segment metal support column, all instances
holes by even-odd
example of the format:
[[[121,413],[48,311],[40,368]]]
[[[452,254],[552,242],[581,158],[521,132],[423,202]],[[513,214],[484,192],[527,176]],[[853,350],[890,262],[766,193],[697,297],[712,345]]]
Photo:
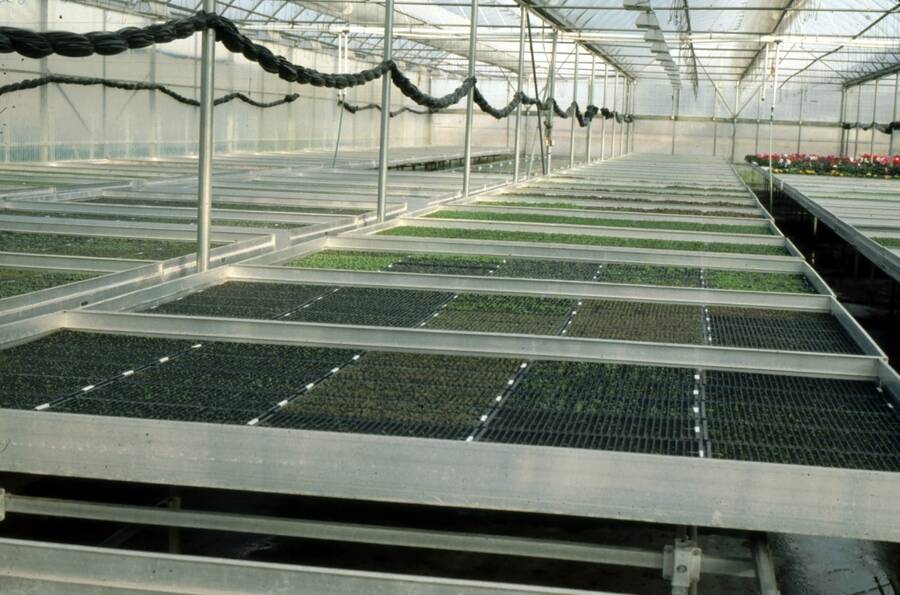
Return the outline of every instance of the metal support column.
[[[637,81],[631,81],[628,85],[628,110],[625,112],[632,117],[631,122],[628,122],[628,133],[625,137],[625,153],[634,153],[634,94],[637,89]]]
[[[591,62],[591,67],[588,88],[588,105],[594,105],[594,85],[596,66],[596,56],[592,55]],[[591,162],[592,142],[592,120],[587,123],[586,130],[586,139],[585,160],[586,164]]]
[[[876,78],[874,86],[873,101],[872,123],[869,155],[874,154],[875,137],[876,133],[875,123],[877,120],[877,109],[879,85],[879,79]]]
[[[523,90],[523,85],[525,46],[525,31],[526,9],[523,5],[520,9],[520,25],[519,46],[517,78],[517,97],[521,97]],[[522,107],[521,102],[516,106],[515,119],[514,144],[514,153],[513,174],[514,182],[518,182],[520,174],[521,127],[521,117]]]
[[[605,125],[606,119],[601,117],[600,124],[601,122],[600,147],[600,161],[605,160],[606,156],[605,147],[606,149],[606,127]],[[605,108],[607,104],[608,90],[608,64],[604,62],[603,89],[603,98],[602,103]]]
[[[897,121],[898,117],[898,92],[900,92],[900,72],[895,75],[895,81],[893,97],[892,121]],[[895,132],[892,130],[890,134],[889,149],[889,155],[895,155]]]
[[[610,158],[616,157],[617,137],[618,128],[617,123],[617,118],[614,116],[611,120],[611,137]],[[616,70],[613,81],[613,96],[612,109],[614,113],[618,113],[618,86],[619,72]]]
[[[628,82],[628,79],[623,76],[622,79],[622,116],[624,117],[628,112],[628,105],[629,99],[628,94],[631,93],[631,86]],[[622,129],[619,135],[619,155],[625,155],[625,140],[628,136],[628,123],[623,120],[622,123]]]
[[[855,159],[858,155],[859,132],[859,128],[858,126],[860,121],[861,107],[861,98],[862,84],[857,86],[857,107],[855,123],[854,128],[855,132],[854,137],[854,147],[853,156]]]
[[[846,132],[844,128],[846,117],[845,118],[846,106],[846,99],[847,89],[843,87],[841,91],[840,112],[840,135],[838,156],[844,157],[845,153],[845,142]]]
[[[160,152],[158,152],[160,136],[159,132],[160,122],[159,114],[157,112],[157,92],[152,92],[148,94],[149,108],[149,116],[151,131],[151,136],[149,140],[148,153],[149,157],[158,157]],[[148,49],[150,55],[149,70],[149,82],[153,84],[157,83],[157,48],[154,46]]]
[[[389,73],[385,73],[382,78],[381,116],[380,129],[379,160],[376,219],[379,223],[384,221],[386,209],[386,191],[389,155],[390,102],[392,80]],[[393,0],[385,0],[384,32],[383,43],[383,57],[386,62],[392,60],[393,28]]]
[[[673,89],[672,104],[672,128],[671,151],[671,155],[675,154],[677,131],[677,121],[679,113],[681,88],[679,87]]]
[[[798,123],[797,144],[796,153],[800,154],[801,150],[804,106],[805,100],[806,92],[805,88],[801,88],[800,93],[800,98],[798,118]]]
[[[547,88],[548,99],[550,105],[546,122],[546,132],[547,162],[547,173],[552,173],[552,168],[551,164],[553,141],[552,137],[553,119],[555,116],[553,107],[553,103],[555,99],[555,77],[557,50],[558,33],[554,28],[553,32],[549,78]]]
[[[465,133],[463,189],[462,195],[463,199],[468,198],[470,189],[471,165],[471,150],[473,127],[474,105],[474,86],[468,91],[466,110],[466,122]],[[468,78],[475,77],[475,69],[477,34],[478,0],[471,0],[470,27],[470,33],[468,59]]]
[[[212,189],[212,157],[214,146],[213,124],[214,120],[214,100],[215,32],[207,28],[202,32],[201,43],[201,82],[199,157],[197,239],[197,272],[207,271],[209,265],[209,244]],[[210,13],[215,12],[217,0],[203,0],[203,10]]]
[[[627,109],[628,99],[627,95],[628,91],[628,80],[623,74],[622,82],[621,112],[623,116],[627,113]],[[623,120],[620,127],[619,142],[619,156],[624,155],[624,142],[627,131],[627,123]]]
[[[759,142],[761,123],[761,106],[765,99],[762,88],[766,87],[764,81],[758,93],[758,97],[756,115],[755,137],[754,148],[754,154],[759,154]]]
[[[574,47],[573,77],[572,94],[572,110],[570,132],[570,143],[569,168],[575,167],[575,137],[577,122],[575,111],[577,103],[578,63],[579,53],[579,47],[577,42]]]
[[[735,164],[736,144],[736,139],[737,121],[741,97],[741,86],[740,81],[737,82],[735,92],[735,99],[732,122],[731,146],[730,155],[730,162]]]
[[[40,160],[45,162],[50,160],[50,129],[51,121],[49,105],[49,95],[51,87],[47,85],[42,85],[39,90],[40,117],[39,120],[39,156]],[[40,31],[46,31],[49,26],[49,0],[41,0],[39,5],[40,17]],[[47,76],[49,72],[48,58],[42,58],[40,61],[40,71],[42,77]],[[5,132],[9,135],[9,129]]]
[[[713,83],[713,112],[712,116],[713,122],[713,141],[712,154],[714,158],[717,154],[718,128],[717,110],[718,98],[718,92]]]
[[[775,41],[775,53],[773,66],[772,89],[770,109],[769,128],[769,211],[771,215],[773,211],[774,189],[774,175],[772,175],[773,165],[773,156],[772,158],[774,139],[774,116],[777,99],[779,65],[780,41]]]

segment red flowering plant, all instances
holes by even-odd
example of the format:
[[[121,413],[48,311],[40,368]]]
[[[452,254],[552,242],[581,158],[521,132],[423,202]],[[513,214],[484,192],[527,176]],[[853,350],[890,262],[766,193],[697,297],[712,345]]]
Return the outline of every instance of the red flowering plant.
[[[842,176],[847,177],[873,177],[900,178],[900,155],[889,156],[885,155],[865,154],[854,159],[846,156],[824,155],[814,155],[799,153],[773,153],[771,156],[773,172],[778,173]],[[769,167],[770,154],[765,153],[754,155],[747,155],[745,159],[748,163],[754,163],[764,167]]]

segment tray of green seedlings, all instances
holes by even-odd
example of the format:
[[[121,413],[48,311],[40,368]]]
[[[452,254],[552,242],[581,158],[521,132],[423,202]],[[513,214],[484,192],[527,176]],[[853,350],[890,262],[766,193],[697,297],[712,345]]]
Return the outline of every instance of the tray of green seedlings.
[[[789,256],[787,249],[781,246],[745,244],[732,244],[725,242],[705,242],[608,237],[572,234],[512,231],[497,230],[407,226],[398,226],[378,233],[382,235],[412,237],[430,237],[475,240],[550,243],[667,250],[696,251],[783,256]]]
[[[585,210],[603,212],[615,212],[645,214],[683,215],[713,217],[748,217],[745,211],[707,210],[700,211],[693,209],[657,207],[659,208],[637,206],[631,207],[596,206],[577,204],[569,202],[540,202],[518,201],[493,201],[484,200],[477,201],[477,205],[482,206],[562,209]]]
[[[196,247],[196,242],[185,241],[145,239],[33,233],[0,231],[0,252],[31,253],[136,259],[147,260],[164,260],[193,253]],[[214,247],[222,243],[213,243]]]
[[[463,331],[529,334],[557,334],[562,328],[569,312],[575,304],[574,300],[523,296],[463,294],[452,300],[427,323],[427,328]]]
[[[479,441],[687,456],[698,456],[701,444],[694,428],[694,380],[690,370],[577,362],[536,361],[530,364],[523,377],[499,405],[476,436]]]
[[[61,331],[45,337],[16,347],[0,351],[0,408],[31,409],[67,396],[83,393],[86,386],[99,386],[122,377],[123,373],[136,370],[190,348],[191,342],[162,339]]]
[[[307,386],[328,376],[334,369],[351,361],[355,351],[305,347],[231,343],[203,343],[181,356],[149,368],[80,396],[64,401],[52,410],[63,412],[213,423],[246,424],[278,405],[305,392]]]
[[[330,214],[351,216],[364,214],[373,209],[290,206],[234,202],[222,202],[214,199],[214,209],[246,210],[251,211],[267,211],[291,213]],[[80,202],[106,204],[119,206],[130,205],[197,208],[197,201],[138,199],[117,199],[113,197],[101,197]]]
[[[103,273],[40,270],[36,269],[17,269],[16,268],[0,268],[0,299],[88,279],[101,275]]]
[[[704,373],[704,411],[711,454],[715,458],[900,472],[900,419],[890,397],[873,382],[769,375],[717,371]]]
[[[767,226],[755,224],[743,225],[700,223],[688,221],[640,220],[607,219],[600,217],[582,217],[528,213],[506,213],[487,211],[482,212],[449,210],[442,210],[426,215],[427,218],[507,222],[514,222],[613,227],[626,228],[690,231],[713,233],[749,234],[758,235],[773,235]]]
[[[405,253],[366,251],[339,250],[325,250],[287,261],[281,265],[287,267],[332,269],[366,271],[379,271],[386,270],[394,263],[407,257]]]
[[[370,352],[300,397],[293,400],[278,413],[262,421],[263,425],[316,430],[464,440],[517,368],[517,363],[510,360],[454,356]]]
[[[887,248],[900,248],[900,238],[884,237],[872,237],[874,241]]]
[[[337,291],[333,292],[286,317],[286,321],[397,327],[415,327],[428,319],[442,307],[454,294],[446,292],[369,288],[342,287]]]
[[[716,306],[708,309],[713,344],[756,349],[767,349],[829,353],[862,354],[861,349],[831,313],[789,311],[785,310],[738,308]]]
[[[38,217],[53,219],[75,219],[104,220],[127,222],[178,224],[195,224],[197,217],[183,218],[146,216],[136,215],[132,216],[124,215],[92,213],[31,211],[7,209],[0,211],[0,215],[8,215]],[[260,221],[241,219],[217,219],[213,218],[210,225],[267,228],[298,228],[309,224],[297,223],[286,223],[271,221]]]
[[[573,317],[566,334],[573,337],[686,344],[703,344],[702,323],[702,308],[698,306],[603,300],[584,300]]]
[[[504,262],[503,257],[470,255],[434,254],[418,254],[405,257],[389,266],[388,271],[397,272],[457,275],[474,276],[486,276],[495,274]]]
[[[597,281],[608,283],[648,285],[657,285],[675,287],[690,287],[697,288],[701,287],[701,280],[700,269],[691,267],[644,265],[621,263],[607,263],[602,266]]]
[[[793,293],[817,293],[815,289],[803,274],[785,273],[771,273],[743,271],[711,270],[707,269],[704,274],[706,286],[713,289]]]
[[[509,258],[495,271],[494,276],[512,278],[547,279],[554,279],[576,281],[590,281],[595,279],[600,269],[598,263],[571,261],[563,261]]]
[[[523,188],[518,190],[512,190],[504,192],[499,196],[519,196],[542,197],[555,201],[568,199],[591,200],[638,200],[642,202],[658,202],[662,205],[694,205],[701,204],[705,206],[724,207],[742,206],[753,203],[748,196],[740,195],[722,195],[716,192],[715,196],[722,200],[705,200],[701,202],[694,199],[680,197],[664,192],[651,192],[638,195],[628,192],[593,190],[575,194],[562,194],[556,191],[547,192],[534,189]],[[710,196],[712,195],[697,192],[696,196]]]
[[[597,272],[597,265],[593,263],[510,258],[476,255],[432,254],[409,254],[393,252],[377,252],[333,250],[326,250],[287,262],[284,266],[310,268],[322,268],[348,270],[401,272],[477,276],[515,277],[536,279],[591,280]]]
[[[182,298],[161,305],[150,310],[154,313],[194,316],[210,316],[269,319],[284,315],[332,292],[337,288],[327,286],[245,282],[227,282],[194,293]]]

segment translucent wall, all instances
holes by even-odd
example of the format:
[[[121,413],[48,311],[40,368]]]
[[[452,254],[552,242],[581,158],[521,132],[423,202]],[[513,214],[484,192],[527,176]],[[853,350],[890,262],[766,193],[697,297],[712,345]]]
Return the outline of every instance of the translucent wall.
[[[0,156],[7,161],[95,158],[123,158],[194,154],[197,150],[199,108],[176,102],[163,94],[147,91],[136,92],[69,85],[52,85],[39,89],[18,92],[0,97]],[[259,101],[272,101],[294,92],[302,96],[293,103],[264,110],[236,101],[215,108],[216,151],[253,151],[334,149],[340,117],[336,90],[286,83],[218,45],[215,69],[216,97],[238,90]],[[50,74],[63,74],[165,84],[186,97],[199,98],[199,35],[192,38],[108,57],[28,59],[13,53],[0,56],[0,85]],[[38,30],[64,29],[81,32],[147,25],[150,21],[136,16],[54,0],[31,3],[4,3],[0,8],[0,18],[5,25]],[[342,115],[341,148],[377,147],[379,131],[377,110]],[[266,46],[294,62],[332,73],[337,70],[336,49],[305,50],[265,41]],[[391,143],[395,146],[415,146],[429,143],[430,117],[402,117],[392,120]],[[361,104],[380,101],[380,81],[348,91],[347,102]],[[429,84],[422,72],[411,71],[407,73],[419,86]],[[397,91],[393,95],[393,108],[412,104]],[[350,70],[368,68],[373,64],[350,59]]]
[[[682,88],[678,101],[678,121],[673,121],[675,95],[670,85],[663,81],[641,81],[638,86],[636,112],[639,116],[636,126],[635,150],[640,152],[709,155],[732,158],[732,145],[734,158],[739,162],[747,154],[769,151],[769,125],[772,97],[771,88],[766,89],[764,98],[758,81],[744,84],[737,102],[737,84],[720,82],[717,93],[710,82],[700,83],[696,96],[691,88]],[[789,83],[779,88],[772,130],[772,147],[775,152],[795,153],[839,154],[841,139],[841,87],[837,85],[805,85]],[[846,122],[857,121],[870,122],[874,119],[879,123],[886,123],[894,119],[894,80],[892,76],[880,82],[876,102],[874,82],[850,89],[845,100],[844,113]],[[872,152],[883,154],[889,151],[890,136],[876,131],[849,130],[848,154],[855,155]],[[738,116],[734,125],[732,115],[736,111]]]

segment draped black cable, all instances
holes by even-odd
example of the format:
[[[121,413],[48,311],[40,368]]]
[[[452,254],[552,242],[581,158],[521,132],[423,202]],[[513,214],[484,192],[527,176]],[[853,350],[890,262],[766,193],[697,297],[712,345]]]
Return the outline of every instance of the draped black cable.
[[[362,111],[374,109],[380,112],[382,108],[380,104],[375,103],[371,103],[363,105],[352,105],[343,100],[339,100],[338,103],[344,110],[352,114]],[[419,110],[409,107],[403,107],[399,109],[391,111],[388,116],[392,118],[407,112],[420,115],[424,115],[433,113],[437,110]]]
[[[0,27],[0,53],[18,53],[24,56],[37,59],[56,54],[69,57],[82,57],[98,54],[104,56],[187,38],[198,32],[211,30],[228,51],[241,54],[248,60],[256,63],[264,70],[288,82],[340,89],[355,87],[375,80],[389,73],[393,83],[407,98],[428,109],[422,112],[405,108],[398,112],[431,113],[445,109],[458,102],[474,88],[474,95],[480,109],[498,119],[508,117],[520,102],[546,109],[563,118],[575,117],[583,127],[599,112],[604,118],[615,117],[618,122],[630,122],[632,116],[588,106],[582,114],[576,102],[564,111],[553,100],[550,106],[542,105],[538,100],[519,94],[502,109],[493,108],[477,88],[475,77],[466,78],[456,89],[441,97],[432,96],[419,89],[399,68],[394,61],[385,61],[371,68],[354,73],[332,74],[295,64],[256,43],[240,32],[233,21],[211,12],[199,11],[193,15],[143,27],[127,27],[114,31],[101,31],[82,34],[63,31],[38,32],[10,27]],[[130,90],[152,90],[161,92],[187,105],[198,105],[198,101],[182,96],[163,85],[55,75],[14,83],[0,88],[5,93],[34,88],[51,83],[94,85]],[[297,100],[297,95],[288,95],[274,102],[257,102],[240,93],[233,93],[215,100],[219,104],[237,99],[258,107],[270,107]],[[344,109],[353,107],[343,104]],[[529,39],[531,43],[529,18]]]
[[[182,95],[161,84],[134,82],[97,78],[61,75],[50,75],[34,79],[29,79],[5,85],[0,86],[0,96],[19,91],[36,88],[50,84],[61,84],[87,86],[100,86],[117,89],[134,91],[141,90],[158,91],[181,103],[197,107],[201,104],[198,100]],[[261,108],[269,108],[294,102],[299,98],[300,94],[289,94],[280,99],[268,102],[257,101],[242,93],[234,92],[214,99],[214,104],[219,105],[238,100],[253,106]]]
[[[864,122],[848,123],[843,123],[841,127],[845,130],[848,130],[856,128],[866,131],[873,129],[885,134],[891,134],[896,130],[900,130],[900,121],[895,121],[885,124],[879,124],[875,122],[863,123]]]

